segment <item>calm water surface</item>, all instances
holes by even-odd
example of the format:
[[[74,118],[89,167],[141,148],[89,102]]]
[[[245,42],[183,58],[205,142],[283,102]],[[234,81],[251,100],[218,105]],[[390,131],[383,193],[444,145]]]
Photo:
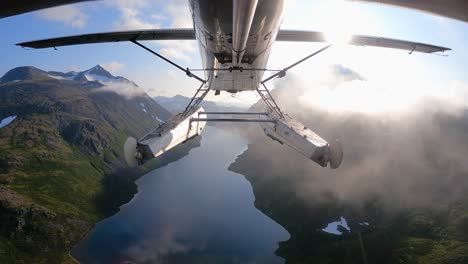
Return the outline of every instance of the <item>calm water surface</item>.
[[[278,247],[277,243],[288,239],[289,235],[285,229],[267,217],[254,207],[254,196],[249,182],[241,175],[228,171],[228,167],[247,147],[247,141],[239,136],[218,128],[206,127],[200,147],[191,150],[189,155],[175,162],[147,174],[138,180],[138,194],[115,215],[100,222],[90,234],[72,251],[72,255],[82,263],[283,263],[283,259],[275,256],[274,252]]]

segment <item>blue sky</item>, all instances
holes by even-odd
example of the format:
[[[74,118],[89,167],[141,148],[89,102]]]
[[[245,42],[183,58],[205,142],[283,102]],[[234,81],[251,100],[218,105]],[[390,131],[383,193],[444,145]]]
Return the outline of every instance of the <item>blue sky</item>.
[[[190,17],[187,1],[116,0],[84,3],[0,19],[1,49],[0,75],[17,66],[31,65],[46,70],[57,70],[62,71],[87,69],[97,64],[104,65],[115,74],[127,77],[146,89],[152,94],[174,95],[180,93],[188,96],[193,93],[196,82],[183,78],[185,76],[133,44],[125,43],[97,44],[41,50],[26,50],[14,45],[19,42],[51,37],[97,32],[144,28],[185,27],[190,26]],[[465,46],[468,41],[468,24],[462,22],[405,9],[372,4],[354,3],[328,0],[324,1],[296,0],[288,3],[283,28],[305,29],[325,31],[341,30],[344,26],[354,33],[364,34],[410,40],[445,46],[453,48],[448,57],[423,54],[414,54],[410,55],[406,52],[372,48],[338,48],[311,62],[298,67],[297,75],[326,67],[331,64],[342,64],[355,70],[368,79],[380,82],[406,74],[405,81],[410,78],[418,85],[437,85],[442,91],[446,85],[455,85],[460,89],[468,88],[468,77],[466,70],[468,59],[468,51]],[[198,68],[201,66],[196,42],[177,42],[150,43],[148,44],[185,66]],[[309,44],[281,43],[274,48],[270,62],[271,67],[282,67],[319,47],[319,44]],[[374,70],[381,67],[380,73]],[[409,73],[414,72],[414,79]]]

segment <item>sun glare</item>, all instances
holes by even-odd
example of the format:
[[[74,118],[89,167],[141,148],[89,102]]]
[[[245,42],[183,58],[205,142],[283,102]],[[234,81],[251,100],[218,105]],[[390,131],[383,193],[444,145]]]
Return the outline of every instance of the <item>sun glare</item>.
[[[346,44],[350,42],[352,38],[352,33],[349,32],[344,30],[331,30],[333,31],[328,31],[325,33],[325,37],[328,42],[332,44],[342,45]]]
[[[321,11],[317,19],[320,23],[320,30],[324,31],[326,40],[331,43],[341,45],[349,43],[351,40],[352,36],[359,26],[359,21],[362,14],[356,10],[355,6],[346,1],[340,0],[327,0],[319,7]]]

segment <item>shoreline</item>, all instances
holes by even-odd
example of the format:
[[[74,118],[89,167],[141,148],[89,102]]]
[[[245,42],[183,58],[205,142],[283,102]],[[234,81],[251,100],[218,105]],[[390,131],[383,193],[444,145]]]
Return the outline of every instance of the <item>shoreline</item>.
[[[72,261],[73,262],[77,264],[81,264],[79,261],[72,256],[71,251],[70,252],[69,250],[68,255]]]
[[[97,220],[87,232],[83,234],[81,239],[75,243],[67,253],[74,263],[81,264],[77,259],[73,257],[71,253],[74,248],[83,241],[91,234],[98,224],[107,219],[117,214],[121,209],[121,207],[126,205],[132,201],[136,197],[140,191],[136,182],[138,180],[152,171],[166,166],[186,156],[190,153],[192,149],[199,147],[201,138],[199,137],[192,140],[184,144],[177,146],[171,154],[164,157],[160,159],[156,159],[149,162],[143,170],[137,175],[131,175],[128,177],[132,177],[132,184],[134,184],[137,190],[124,202],[119,205],[111,214],[107,215],[102,218]]]

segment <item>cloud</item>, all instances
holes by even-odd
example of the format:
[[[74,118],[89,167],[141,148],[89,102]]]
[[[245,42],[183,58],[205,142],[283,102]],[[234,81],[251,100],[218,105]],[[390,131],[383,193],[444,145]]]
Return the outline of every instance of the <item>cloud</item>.
[[[157,23],[150,21],[155,19],[149,19],[144,16],[147,12],[140,12],[143,11],[148,11],[144,9],[148,9],[150,2],[146,0],[110,0],[105,2],[109,6],[118,9],[120,13],[120,17],[114,22],[114,26],[115,30],[126,30],[145,29],[149,29],[158,28],[161,26]]]
[[[167,17],[161,14],[155,14],[151,15],[151,18],[157,21],[165,20],[169,19]]]
[[[115,29],[118,30],[127,30],[150,29],[155,29],[160,27],[160,25],[156,23],[152,23],[147,21],[141,17],[138,9],[134,9],[126,7],[121,7],[120,9],[121,15],[120,19],[116,22],[115,23]]]
[[[122,8],[131,8],[131,9],[147,7],[146,6],[150,3],[146,0],[109,0],[105,2],[109,3],[108,4],[116,6]]]
[[[157,41],[162,47],[160,50],[161,54],[169,58],[178,60],[182,60],[186,62],[192,61],[192,57],[197,49],[197,45],[192,41]],[[166,5],[164,9],[167,16],[166,16],[171,28],[189,28],[193,27],[192,17],[187,2],[175,1],[170,4]]]
[[[160,51],[162,55],[166,56],[172,59],[182,60],[188,62],[192,61],[192,57],[197,49],[197,45],[192,41],[159,41],[159,44],[163,46]],[[193,27],[192,17],[187,2],[183,1],[175,1],[165,6],[165,12],[172,28],[189,28]]]
[[[111,61],[113,62],[105,63],[100,64],[103,68],[110,72],[114,75],[121,71],[124,67],[124,64],[121,63],[117,61]]]
[[[64,23],[66,25],[76,28],[83,28],[87,24],[88,16],[80,10],[77,6],[73,5],[67,5],[65,6],[61,6],[47,9],[38,11],[38,16],[44,19],[52,21]]]
[[[338,79],[341,79],[346,81],[359,80],[364,80],[364,79],[360,74],[353,70],[343,65],[339,64],[335,64],[330,66],[331,71],[334,77]]]
[[[335,88],[340,85],[347,82],[358,81],[365,81],[365,77],[364,79],[360,74],[353,70],[343,65],[339,64],[335,64],[330,66],[329,65],[329,69],[328,74],[324,75],[327,76],[322,80],[322,84],[327,86],[332,89]]]
[[[77,65],[72,64],[73,65],[69,65],[67,68],[67,72],[68,71],[80,72],[81,70],[79,66]]]
[[[126,250],[126,254],[130,257],[135,261],[139,263],[164,263],[165,257],[176,254],[186,253],[192,250],[197,248],[197,245],[190,245],[190,242],[184,242],[177,238],[178,232],[180,230],[174,230],[171,224],[167,224],[161,229],[161,233],[153,239],[148,238],[140,243],[130,247]]]
[[[436,102],[447,102],[458,107],[444,108],[440,111],[458,111],[465,106],[468,98],[468,86],[462,82],[456,81],[446,83],[441,86],[430,81],[425,77],[386,72],[382,75],[369,74],[369,78],[364,76],[353,68],[340,64],[335,64],[330,66],[314,70],[314,75],[297,74],[274,83],[275,87],[281,87],[285,85],[291,86],[299,93],[296,97],[302,104],[332,112],[350,112],[355,113],[378,114],[391,112],[398,113],[408,112],[422,102],[422,98],[429,100],[435,99]],[[294,89],[288,89],[289,93]]]
[[[115,30],[126,30],[149,29],[154,29],[161,28],[165,25],[170,28],[183,28],[192,27],[192,21],[188,3],[185,1],[158,2],[159,8],[155,9],[155,4],[149,1],[143,0],[134,1],[119,0],[105,2],[109,5],[112,6],[120,11],[120,16],[118,20],[114,22],[114,26]],[[187,61],[191,61],[193,53],[196,51],[196,45],[189,41],[155,41],[154,43],[160,45],[160,50],[161,54],[171,59]]]
[[[184,41],[160,41],[156,42],[163,47],[159,50],[162,55],[172,59],[181,60],[188,62],[192,61],[192,57],[195,53],[197,45],[196,46],[195,41],[186,40]]]
[[[127,98],[128,99],[130,99],[134,97],[146,96],[146,94],[145,90],[140,87],[137,87],[130,84],[120,83],[110,83],[98,88],[94,89],[93,92],[111,92],[116,93]]]
[[[364,206],[368,201],[377,199],[380,203],[382,210],[390,211],[417,207],[422,208],[431,208],[463,199],[468,191],[467,164],[468,149],[466,148],[468,124],[468,109],[466,103],[456,103],[461,94],[467,95],[468,86],[457,82],[446,97],[439,94],[421,94],[403,111],[390,109],[373,113],[362,111],[351,111],[347,109],[331,111],[325,107],[319,107],[309,101],[298,100],[299,96],[291,96],[291,94],[306,93],[308,84],[289,76],[272,92],[284,111],[318,133],[322,137],[329,140],[339,139],[344,149],[344,159],[341,167],[337,170],[324,169],[286,146],[273,143],[257,129],[251,135],[251,144],[242,161],[254,157],[255,164],[244,163],[237,166],[244,166],[243,171],[258,173],[265,176],[262,181],[279,182],[290,188],[291,192],[313,208],[317,208],[324,204],[349,205],[354,208]],[[361,103],[374,100],[373,95],[364,93],[359,96],[366,98]],[[320,101],[321,95],[317,90],[314,94],[315,101]],[[348,75],[347,71],[339,71],[343,78]],[[408,84],[401,90],[411,90],[412,86]],[[256,168],[269,168],[260,173]],[[351,80],[346,83],[363,82],[359,80]],[[337,91],[334,96],[341,96],[342,91]],[[379,100],[378,104],[386,103]]]
[[[171,21],[171,27],[176,28],[189,28],[193,27],[192,17],[189,9],[189,5],[185,2],[182,3],[175,1],[175,3],[172,3],[166,6],[166,11]]]

